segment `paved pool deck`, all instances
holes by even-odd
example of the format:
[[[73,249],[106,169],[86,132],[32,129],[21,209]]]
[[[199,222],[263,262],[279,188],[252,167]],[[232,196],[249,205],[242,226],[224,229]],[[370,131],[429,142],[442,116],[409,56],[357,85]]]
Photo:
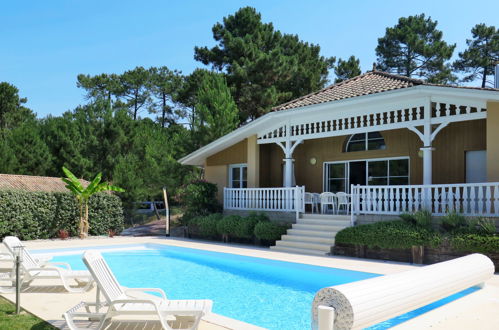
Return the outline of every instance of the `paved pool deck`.
[[[68,240],[41,240],[25,242],[26,248],[34,250],[72,248],[82,248],[90,246],[105,246],[152,243],[199,249],[293,262],[383,274],[390,274],[415,268],[420,267],[404,263],[333,256],[324,257],[295,254],[271,251],[267,248],[176,238],[154,237],[116,237],[112,238],[90,238],[83,240],[76,239]],[[396,326],[395,329],[499,329],[499,275],[495,274],[486,284],[484,288],[455,301]],[[63,291],[60,286],[55,286],[53,282],[40,280],[25,290],[22,294],[22,307],[30,312],[62,329],[67,329],[61,315],[65,311],[82,301],[95,301],[95,289],[85,293],[68,293]],[[211,314],[203,319],[199,329],[204,330],[239,329],[261,329],[261,328],[216,314]],[[129,324],[116,322],[112,329],[138,328]],[[152,323],[140,329],[151,329],[158,328],[157,324]],[[7,299],[14,301],[14,294],[1,294]]]

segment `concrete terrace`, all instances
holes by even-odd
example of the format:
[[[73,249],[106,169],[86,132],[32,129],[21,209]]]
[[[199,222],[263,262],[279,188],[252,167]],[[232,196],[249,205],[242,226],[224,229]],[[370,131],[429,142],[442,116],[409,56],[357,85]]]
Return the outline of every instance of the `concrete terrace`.
[[[401,263],[369,260],[341,257],[308,256],[296,254],[271,251],[268,249],[242,245],[235,245],[174,238],[144,237],[116,237],[112,238],[91,238],[84,240],[41,240],[24,242],[29,250],[43,249],[82,248],[90,246],[108,246],[128,244],[138,244],[151,243],[199,249],[292,262],[383,274],[389,274],[411,269],[418,266]],[[448,304],[410,320],[395,327],[397,329],[499,329],[499,275],[495,274],[486,284],[485,288]],[[33,287],[26,288],[21,295],[22,307],[28,311],[58,327],[66,329],[61,314],[81,301],[90,301],[95,300],[95,288],[85,294],[61,292],[60,288],[54,286],[48,281],[33,282]],[[261,329],[255,326],[216,314],[212,314],[203,319],[199,329],[205,330],[226,329]],[[111,325],[111,329],[138,329],[133,320],[115,322]],[[156,322],[150,322],[144,329],[151,329],[160,328]],[[14,302],[15,294],[2,294],[6,298]]]

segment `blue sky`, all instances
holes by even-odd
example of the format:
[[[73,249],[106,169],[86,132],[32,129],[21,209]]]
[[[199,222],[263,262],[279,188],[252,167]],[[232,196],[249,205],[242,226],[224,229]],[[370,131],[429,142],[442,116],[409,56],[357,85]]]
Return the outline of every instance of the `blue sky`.
[[[214,1],[165,1],[129,1],[125,0],[115,1],[74,0],[26,1],[3,1],[0,7],[0,80],[15,84],[20,90],[21,96],[28,98],[28,106],[41,117],[51,114],[58,115],[84,102],[82,91],[76,87],[76,74],[120,73],[136,66],[148,67],[164,65],[188,73],[202,65],[193,59],[193,46],[214,45],[210,28],[224,17],[247,5],[257,8],[266,23],[272,21],[275,27],[285,33],[299,34],[300,39],[321,45],[322,55],[346,58],[352,54],[360,58],[363,71],[370,70],[375,59],[375,49],[378,37],[384,36],[385,27],[395,25],[399,17],[417,14],[424,12],[439,22],[438,26],[444,33],[444,39],[450,43],[458,43],[456,52],[465,48],[465,39],[470,37],[470,28],[479,22],[498,26],[499,1],[443,1],[439,0],[397,1],[334,1],[294,0],[238,1],[234,0]]]

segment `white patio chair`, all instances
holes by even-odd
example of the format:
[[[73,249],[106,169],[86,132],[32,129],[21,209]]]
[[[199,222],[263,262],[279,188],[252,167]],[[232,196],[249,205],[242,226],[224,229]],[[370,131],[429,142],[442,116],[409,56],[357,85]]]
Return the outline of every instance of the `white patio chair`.
[[[90,312],[90,307],[97,304],[83,302],[74,307],[63,315],[70,329],[75,330],[79,329],[75,323],[75,318],[85,318],[99,321],[98,329],[103,329],[104,325],[114,317],[123,315],[138,316],[157,316],[164,330],[173,328],[166,322],[174,318],[181,319],[188,317],[194,318],[192,325],[183,329],[197,329],[201,318],[212,311],[212,300],[168,300],[163,290],[155,288],[139,288],[129,289],[121,286],[100,253],[93,251],[88,251],[84,253],[83,260],[97,283],[99,289],[105,297],[105,303],[101,307],[106,308],[105,312],[100,313],[96,311],[95,313]],[[145,292],[154,292],[159,293],[162,297],[148,296],[144,295]],[[140,298],[132,295],[134,292],[143,295]],[[77,311],[85,307],[86,312],[79,312]],[[147,322],[146,318],[141,317],[140,320]]]
[[[90,290],[93,284],[93,279],[91,275],[88,271],[82,271],[72,270],[69,264],[61,262],[40,262],[29,253],[26,249],[22,249],[22,260],[21,264],[22,278],[22,282],[29,285],[32,281],[40,279],[60,279],[65,289],[70,292],[79,293]],[[4,238],[3,242],[9,252],[13,255],[16,247],[23,247],[18,237],[8,236]],[[77,283],[77,287],[71,286],[71,280]]]
[[[316,197],[315,194],[307,192],[306,191],[304,198],[304,200],[305,206],[310,204],[312,213],[316,212],[318,212],[318,202]]]
[[[338,212],[340,211],[342,206],[343,206],[347,214],[349,214],[351,207],[350,199],[350,195],[344,192],[337,192],[336,195],[337,202]]]
[[[329,204],[332,208],[333,213],[337,212],[336,211],[336,197],[334,193],[330,192],[324,192],[320,195],[321,207],[321,213],[325,214],[328,209]]]
[[[6,252],[0,252],[0,261],[14,261],[14,256],[10,250],[6,247]],[[41,256],[43,257],[39,257],[33,258],[40,264],[44,264],[49,263],[52,258],[51,256]],[[16,246],[23,246],[21,242],[18,237],[12,236],[7,236],[11,238],[10,239],[11,245]]]

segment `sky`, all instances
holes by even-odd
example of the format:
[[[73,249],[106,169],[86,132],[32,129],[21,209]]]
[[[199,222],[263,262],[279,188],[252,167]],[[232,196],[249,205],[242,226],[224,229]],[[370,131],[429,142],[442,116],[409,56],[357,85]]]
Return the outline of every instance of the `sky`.
[[[261,13],[263,22],[272,22],[275,28],[285,33],[296,34],[305,41],[320,45],[322,55],[344,58],[354,55],[360,59],[363,72],[370,70],[376,59],[374,51],[378,38],[383,36],[386,28],[396,25],[399,17],[424,13],[439,22],[437,28],[443,31],[445,42],[458,44],[454,56],[466,47],[465,40],[471,37],[470,30],[476,23],[499,26],[499,1],[427,0],[409,1],[367,1],[266,0],[260,1],[219,0],[147,0],[137,1],[69,0],[31,1],[3,1],[0,5],[0,80],[14,84],[20,91],[20,96],[28,98],[28,106],[41,117],[48,115],[58,115],[79,105],[85,103],[83,91],[76,86],[77,74],[121,73],[137,66],[149,67],[166,65],[171,69],[177,69],[186,74],[203,65],[193,59],[194,46],[214,46],[211,27],[243,6],[253,6]]]

